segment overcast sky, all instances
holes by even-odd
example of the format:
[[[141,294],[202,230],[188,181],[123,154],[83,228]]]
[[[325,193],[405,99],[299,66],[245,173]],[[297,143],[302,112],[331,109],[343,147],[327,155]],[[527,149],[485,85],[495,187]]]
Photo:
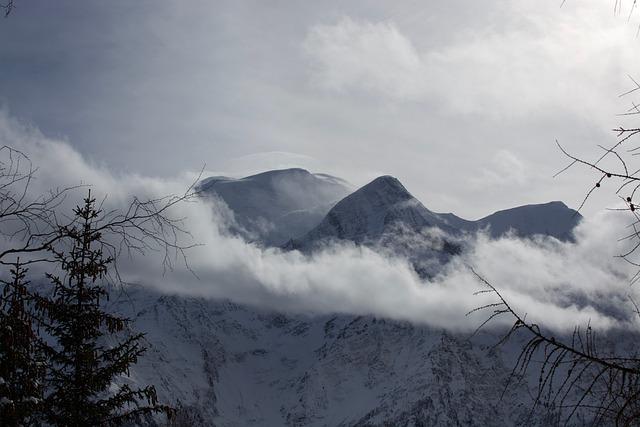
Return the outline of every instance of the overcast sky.
[[[336,175],[360,186],[381,173],[395,176],[430,209],[476,218],[496,210],[522,204],[561,199],[575,208],[591,182],[589,175],[570,173],[554,179],[553,174],[567,163],[555,146],[555,138],[576,152],[591,158],[597,154],[596,144],[609,144],[615,139],[609,130],[621,123],[616,114],[626,110],[633,99],[617,97],[633,86],[627,75],[638,75],[640,63],[637,13],[627,22],[628,10],[613,14],[614,0],[570,0],[560,9],[561,0],[413,1],[231,1],[165,0],[111,1],[16,0],[17,7],[9,18],[0,20],[0,100],[11,115],[39,129],[47,136],[66,140],[89,160],[119,171],[169,177],[204,166],[212,172],[238,176],[269,169],[296,166]],[[596,200],[588,209],[602,209]]]

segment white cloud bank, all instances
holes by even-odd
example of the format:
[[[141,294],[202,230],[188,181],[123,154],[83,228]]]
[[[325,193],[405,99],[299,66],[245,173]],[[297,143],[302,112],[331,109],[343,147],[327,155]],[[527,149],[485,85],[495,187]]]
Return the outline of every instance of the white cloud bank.
[[[345,16],[336,22],[311,26],[302,47],[310,62],[312,80],[320,86],[338,92],[361,91],[382,98],[382,102],[425,101],[434,100],[456,113],[472,113],[501,117],[545,114],[545,110],[557,111],[560,106],[579,115],[593,116],[593,112],[608,111],[595,93],[616,93],[625,85],[619,64],[638,64],[634,49],[626,48],[625,40],[634,40],[636,27],[613,15],[607,2],[590,2],[568,5],[569,10],[559,11],[555,3],[514,2],[505,4],[494,11],[493,23],[480,29],[457,29],[456,38],[450,43],[421,49],[395,20],[372,21]],[[619,76],[620,87],[604,88],[598,86],[610,83],[612,76]]]
[[[590,321],[601,328],[625,326],[626,320],[620,322],[618,312],[629,312],[625,305],[630,292],[629,281],[636,269],[612,257],[622,250],[617,240],[623,231],[622,215],[604,214],[584,221],[577,229],[577,244],[563,243],[550,239],[534,241],[506,238],[494,241],[478,236],[465,255],[449,265],[442,275],[430,282],[422,281],[405,261],[380,255],[369,249],[347,245],[332,247],[310,258],[299,253],[260,248],[225,233],[227,217],[213,205],[193,202],[176,208],[175,214],[187,217],[187,227],[202,245],[189,251],[189,262],[197,277],[180,267],[163,275],[160,258],[154,254],[120,262],[120,267],[125,279],[171,293],[216,298],[228,298],[237,302],[296,312],[370,314],[455,330],[471,330],[481,322],[483,314],[466,317],[466,312],[488,301],[487,296],[479,297],[472,294],[482,287],[466,267],[470,264],[502,291],[512,304],[532,320],[556,328],[567,328]],[[91,184],[95,194],[106,194],[112,207],[123,206],[134,194],[143,198],[182,192],[194,177],[190,173],[170,181],[130,174],[115,175],[105,168],[88,163],[66,143],[46,138],[35,129],[25,127],[3,113],[0,117],[0,145],[5,144],[24,151],[40,169],[32,190],[37,194],[55,185],[64,186],[81,182]]]

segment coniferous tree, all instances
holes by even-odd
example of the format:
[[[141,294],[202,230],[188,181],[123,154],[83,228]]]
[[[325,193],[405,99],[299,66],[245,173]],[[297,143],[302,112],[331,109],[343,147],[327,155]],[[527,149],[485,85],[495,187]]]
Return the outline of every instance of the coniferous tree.
[[[50,392],[45,399],[47,421],[55,425],[83,426],[119,425],[126,421],[145,414],[166,412],[170,409],[158,404],[154,386],[134,389],[125,384],[117,385],[118,379],[129,373],[129,369],[147,349],[142,344],[143,334],[127,334],[130,320],[104,312],[103,303],[109,296],[105,286],[107,272],[114,259],[104,255],[102,248],[102,235],[95,227],[101,213],[95,209],[95,201],[89,193],[83,204],[74,210],[75,220],[70,226],[64,227],[63,233],[71,243],[69,251],[57,251],[52,249],[63,273],[59,275],[47,274],[55,288],[52,297],[40,299],[39,306],[47,320],[45,328],[55,343],[46,347],[49,364],[48,381]]]
[[[3,288],[0,297],[0,420],[3,426],[15,426],[30,425],[37,422],[36,417],[39,412],[42,397],[44,368],[43,360],[39,355],[39,339],[34,330],[31,307],[32,297],[28,289],[28,283],[25,279],[26,270],[18,260],[10,270],[11,280],[2,280]]]

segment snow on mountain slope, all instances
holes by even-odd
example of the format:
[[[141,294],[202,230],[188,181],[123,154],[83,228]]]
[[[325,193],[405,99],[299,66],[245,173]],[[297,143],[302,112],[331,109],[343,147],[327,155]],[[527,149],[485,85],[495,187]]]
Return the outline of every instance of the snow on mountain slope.
[[[440,214],[432,212],[408,192],[396,178],[389,176],[381,176],[341,200],[331,209],[320,223],[305,235],[287,242],[282,248],[312,252],[339,241],[371,246],[390,255],[403,257],[411,262],[417,272],[423,277],[433,277],[455,255],[461,252],[465,246],[466,234],[486,229],[494,239],[512,231],[518,236],[529,237],[539,234],[548,235],[564,240],[571,239],[573,229],[580,220],[580,215],[560,202],[524,206],[497,212],[477,221],[468,221],[451,214]]]
[[[528,205],[499,211],[477,221],[477,228],[482,229],[488,227],[492,236],[497,237],[513,230],[518,236],[529,237],[538,234],[552,236],[564,241],[573,239],[572,231],[580,221],[582,217],[578,212],[569,208],[562,202],[556,201],[543,204]]]
[[[447,232],[451,233],[455,231],[438,216],[430,211],[408,192],[405,188],[396,178],[389,176],[381,176],[346,197],[336,204],[316,227],[304,236],[289,243],[287,247],[291,248],[307,250],[327,240],[347,240],[358,244],[377,243],[379,239],[388,233],[401,231],[396,228],[401,227],[404,231],[417,232],[427,227],[438,227]]]
[[[494,335],[470,341],[465,334],[453,334],[441,330],[366,316],[307,316],[272,313],[227,302],[161,295],[142,288],[131,289],[127,297],[114,302],[116,309],[134,319],[134,328],[147,332],[149,350],[132,371],[134,382],[155,384],[160,400],[181,407],[181,416],[189,419],[189,425],[250,426],[458,425],[497,426],[521,424],[529,411],[527,390],[524,385],[515,386],[500,400],[510,370],[500,351],[489,351],[482,341],[494,344],[498,338]]]
[[[398,180],[390,176],[381,176],[338,202],[327,214],[320,224],[305,235],[288,243],[286,248],[308,250],[326,241],[345,240],[358,244],[377,243],[383,236],[404,231],[419,232],[424,229],[436,227],[446,234],[452,239],[464,232],[474,232],[487,229],[493,238],[499,237],[511,231],[522,237],[531,237],[538,234],[553,236],[561,240],[571,240],[572,231],[581,219],[581,215],[560,202],[523,206],[500,211],[476,221],[465,220],[451,213],[439,214],[428,210],[423,204],[410,194]]]
[[[327,241],[343,240],[361,244],[378,244],[381,238],[389,241],[399,234],[403,236],[436,227],[448,235],[449,239],[436,239],[435,246],[448,245],[444,253],[455,253],[457,249],[453,237],[464,233],[487,229],[493,237],[499,237],[510,231],[521,237],[530,237],[537,234],[549,235],[562,240],[572,240],[572,231],[581,218],[580,214],[560,202],[524,206],[503,210],[476,221],[465,220],[451,213],[441,214],[432,212],[408,192],[396,178],[382,175],[349,195],[349,185],[342,179],[323,174],[312,174],[302,169],[287,169],[266,172],[240,179],[221,177],[210,177],[200,182],[199,187],[207,197],[220,197],[232,211],[237,224],[231,229],[252,241],[258,241],[268,246],[283,246],[288,249],[309,250]]]
[[[178,406],[183,425],[254,426],[371,426],[468,425],[473,426],[548,425],[544,418],[528,419],[531,392],[526,384],[518,382],[501,398],[519,343],[496,349],[488,348],[499,340],[498,335],[489,333],[470,340],[467,335],[367,316],[294,315],[267,311],[226,301],[163,295],[142,287],[133,287],[125,297],[111,299],[115,309],[134,320],[134,329],[146,332],[149,350],[132,372],[132,381],[142,384],[155,384],[162,401]],[[468,233],[488,227],[494,237],[513,229],[524,237],[540,233],[566,238],[580,217],[561,203],[526,206],[495,213],[478,221],[466,221],[454,215],[433,213],[412,196],[395,177],[382,176],[332,205],[331,198],[338,199],[349,191],[342,180],[297,169],[269,172],[237,180],[216,176],[200,183],[206,194],[219,197],[232,209],[240,226],[259,240],[271,245],[292,238],[302,229],[303,237],[290,241],[289,246],[305,250],[328,240],[344,240],[359,244],[374,244],[419,263],[424,272],[434,272],[456,250],[456,242]]]
[[[576,211],[566,206],[563,202],[554,201],[547,203],[526,205],[499,211],[475,221],[465,220],[451,213],[437,214],[451,227],[469,232],[475,232],[481,230],[487,230],[492,237],[496,238],[511,232],[520,237],[532,237],[536,235],[545,235],[554,237],[562,241],[573,241],[572,231],[582,219],[581,215]]]
[[[202,180],[199,184],[199,188],[205,196],[221,198],[233,212],[237,225],[233,231],[241,233],[250,240],[255,240],[270,246],[278,246],[290,239],[306,233],[318,223],[335,203],[350,192],[350,187],[344,180],[324,174],[312,174],[303,169],[286,169],[270,171],[239,179],[224,177],[212,177]]]

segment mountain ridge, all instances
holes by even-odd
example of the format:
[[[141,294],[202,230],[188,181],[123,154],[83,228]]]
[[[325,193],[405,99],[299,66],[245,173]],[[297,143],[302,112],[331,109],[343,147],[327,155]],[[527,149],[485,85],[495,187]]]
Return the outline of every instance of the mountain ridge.
[[[551,424],[544,414],[531,416],[529,397],[537,391],[537,378],[517,380],[507,389],[512,365],[522,345],[515,337],[502,347],[494,346],[503,336],[502,331],[482,331],[473,336],[369,315],[329,314],[304,315],[269,310],[227,301],[165,294],[138,285],[109,303],[133,321],[136,329],[146,332],[150,350],[133,369],[132,381],[157,385],[158,398],[178,408],[178,425],[203,426],[314,426],[455,425],[488,426],[517,425],[542,426]],[[453,245],[470,233],[495,228],[496,237],[506,234],[513,223],[526,233],[566,231],[573,223],[562,222],[556,231],[534,221],[538,216],[545,220],[574,212],[561,202],[525,206],[499,211],[475,221],[430,211],[395,178],[385,175],[335,201],[307,232],[318,230],[319,240],[326,237],[362,244],[379,244],[416,263],[416,271],[423,276],[433,273],[454,251],[445,245]],[[307,171],[287,170],[242,178],[212,177],[204,181],[206,197],[220,197],[236,213],[240,222],[273,214],[279,226],[289,226],[289,219],[299,212],[308,220],[309,194],[293,204],[275,194],[295,180],[311,183],[301,189],[324,188],[325,178]],[[422,249],[404,241],[406,234],[417,233],[426,244]],[[243,197],[252,195],[258,198],[240,203]],[[423,257],[432,264],[420,264]],[[442,233],[431,233],[435,226]]]
[[[384,174],[358,189],[335,204],[320,223],[306,234],[286,243],[285,249],[298,249],[307,251],[331,241],[350,241],[358,244],[375,242],[399,224],[415,232],[425,228],[435,227],[454,237],[467,233],[485,231],[494,239],[513,233],[520,237],[532,237],[536,235],[544,235],[551,236],[563,241],[573,241],[572,231],[582,218],[578,212],[567,207],[563,202],[555,201],[539,204],[524,205],[498,211],[474,221],[464,219],[452,213],[441,214],[430,211],[404,187],[398,179]]]

